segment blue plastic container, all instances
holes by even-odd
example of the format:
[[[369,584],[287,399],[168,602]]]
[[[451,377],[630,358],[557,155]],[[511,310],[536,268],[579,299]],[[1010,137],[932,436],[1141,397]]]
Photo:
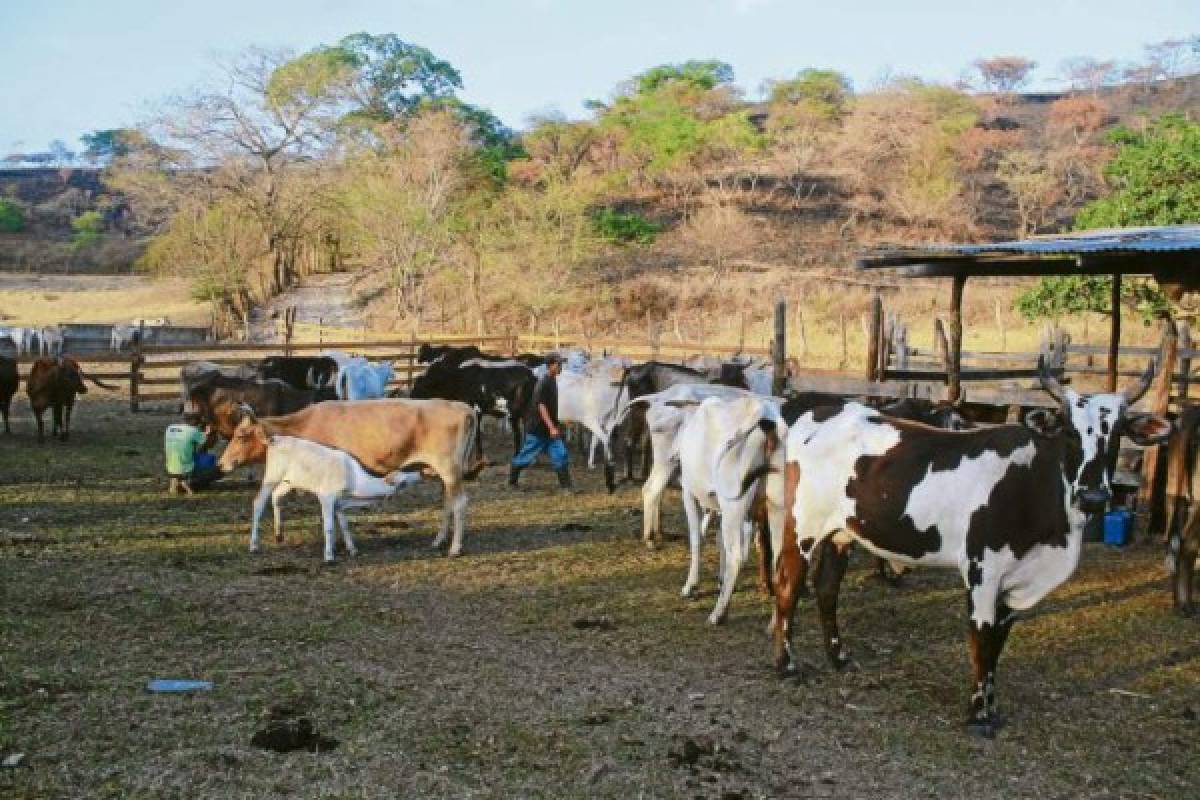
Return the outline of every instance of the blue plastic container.
[[[1129,544],[1132,532],[1134,516],[1129,510],[1119,509],[1108,512],[1104,515],[1103,534],[1104,543],[1111,546],[1123,547]]]

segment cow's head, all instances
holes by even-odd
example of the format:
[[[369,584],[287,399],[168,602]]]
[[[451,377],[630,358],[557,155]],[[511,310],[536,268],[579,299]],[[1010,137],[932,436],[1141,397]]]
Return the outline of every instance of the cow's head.
[[[1161,416],[1129,412],[1129,407],[1146,393],[1154,374],[1154,362],[1149,363],[1145,371],[1135,384],[1119,392],[1084,395],[1064,386],[1048,372],[1043,359],[1039,358],[1039,375],[1043,388],[1057,400],[1060,406],[1060,413],[1056,416],[1035,413],[1027,417],[1027,424],[1042,435],[1065,436],[1078,443],[1078,448],[1066,462],[1064,476],[1071,485],[1072,503],[1082,511],[1092,513],[1102,511],[1111,497],[1107,468],[1110,455],[1119,444],[1120,435],[1126,435],[1142,446],[1162,443],[1170,436],[1171,424]]]
[[[223,473],[229,473],[242,465],[265,462],[269,438],[262,423],[257,420],[252,410],[244,406],[242,416],[218,462],[218,466]]]
[[[70,357],[61,356],[57,359],[58,375],[58,382],[60,387],[72,393],[81,394],[86,394],[88,390],[84,382],[82,370],[77,361]]]

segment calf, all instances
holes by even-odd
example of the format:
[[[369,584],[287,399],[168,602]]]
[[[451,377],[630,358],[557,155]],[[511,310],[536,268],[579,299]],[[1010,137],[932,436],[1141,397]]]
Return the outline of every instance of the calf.
[[[19,374],[16,359],[5,356],[0,356],[0,412],[3,416],[4,425],[6,434],[11,434],[11,429],[9,419],[12,398],[17,391],[19,384]]]
[[[219,375],[229,378],[236,378],[244,380],[255,380],[258,374],[257,367],[250,365],[223,365],[207,361],[194,361],[183,366],[180,371],[181,399],[181,410],[187,405],[191,390],[213,376]]]
[[[324,562],[334,563],[335,532],[334,519],[340,525],[346,549],[350,557],[358,554],[344,512],[348,508],[369,506],[392,495],[400,488],[420,480],[418,473],[393,472],[381,479],[367,472],[359,462],[343,451],[303,439],[282,435],[268,436],[260,425],[250,430],[257,441],[253,444],[266,449],[266,460],[261,487],[254,501],[250,545],[251,553],[260,551],[259,524],[269,496],[271,501],[276,542],[282,541],[283,536],[279,503],[292,490],[303,490],[316,495],[321,505],[324,539]]]
[[[706,398],[682,424],[673,444],[680,466],[683,502],[689,530],[690,568],[682,594],[689,597],[698,585],[704,524],[702,514],[720,513],[720,594],[708,621],[715,626],[724,618],[741,568],[749,552],[753,526],[749,520],[754,504],[765,501],[771,530],[782,530],[784,507],[782,471],[783,463],[782,436],[786,435],[786,429],[776,404],[758,397],[746,396],[729,399]]]
[[[464,481],[475,478],[484,463],[469,463],[477,433],[476,417],[472,409],[460,403],[437,400],[408,400],[378,399],[353,402],[333,401],[316,404],[291,415],[259,419],[246,409],[218,463],[224,473],[240,466],[265,461],[269,436],[281,435],[300,438],[345,451],[372,474],[381,475],[418,468],[436,474],[443,483],[443,513],[441,526],[432,546],[439,547],[446,541],[453,520],[454,531],[448,554],[457,557],[462,551],[467,500]]]
[[[86,394],[87,390],[84,379],[91,380],[95,385],[111,390],[116,388],[84,374],[77,361],[71,357],[61,356],[55,359],[39,358],[31,366],[26,388],[32,410],[37,422],[39,443],[44,442],[44,429],[43,414],[48,407],[53,409],[53,428],[52,435],[66,442],[69,437],[70,421],[76,394]]]
[[[1062,387],[1038,361],[1042,386],[1061,404],[1058,415],[1042,410],[1029,413],[1027,423],[954,433],[891,418],[853,402],[805,413],[788,431],[785,476],[785,522],[775,566],[775,613],[772,620],[777,668],[791,669],[790,631],[796,596],[813,553],[821,551],[814,580],[827,655],[837,669],[849,663],[836,620],[838,589],[846,567],[848,545],[855,540],[888,560],[958,569],[966,585],[973,687],[967,722],[971,733],[992,737],[997,725],[994,682],[997,662],[1017,612],[1029,609],[1072,574],[1080,556],[1084,524],[1089,514],[1101,513],[1110,496],[1106,463],[1123,430],[1145,445],[1166,439],[1172,426],[1159,416],[1129,414],[1127,408],[1145,392],[1153,372],[1152,364],[1135,388],[1121,393],[1086,396]]]

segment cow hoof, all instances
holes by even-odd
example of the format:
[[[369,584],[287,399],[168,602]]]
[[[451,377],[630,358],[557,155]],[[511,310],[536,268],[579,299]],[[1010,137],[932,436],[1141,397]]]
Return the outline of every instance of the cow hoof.
[[[452,549],[447,552],[447,558],[454,558],[461,557],[462,553],[461,549]]]
[[[968,734],[974,737],[988,739],[992,739],[996,736],[997,726],[990,718],[983,720],[971,720],[967,722],[967,730]]]
[[[254,555],[258,555],[262,552],[261,547],[253,546],[249,547],[249,552]]]
[[[281,534],[277,534],[275,537],[275,542],[281,544],[284,542],[284,536]]]
[[[715,612],[708,617],[707,622],[710,626],[717,626],[721,624],[724,620],[724,614],[719,615]]]
[[[1197,609],[1191,602],[1186,604],[1180,604],[1175,607],[1175,610],[1178,615],[1186,619],[1194,619],[1198,617]]]
[[[648,550],[657,550],[657,542],[653,539],[647,539],[643,541]]]
[[[831,665],[835,671],[842,672],[853,672],[858,671],[858,667],[856,663],[851,660],[848,656],[842,653],[830,656]]]
[[[327,567],[331,567],[336,565],[336,558],[324,558],[323,561],[323,566]]]

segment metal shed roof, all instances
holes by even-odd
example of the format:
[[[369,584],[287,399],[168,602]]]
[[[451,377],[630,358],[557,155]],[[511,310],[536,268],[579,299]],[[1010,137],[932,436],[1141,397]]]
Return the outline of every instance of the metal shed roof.
[[[876,248],[860,257],[857,264],[860,269],[903,268],[902,274],[917,276],[1089,274],[1151,274],[1166,280],[1181,280],[1189,283],[1200,280],[1200,224],[1099,230],[1072,234],[1034,237],[1025,240],[978,244],[943,244]]]

